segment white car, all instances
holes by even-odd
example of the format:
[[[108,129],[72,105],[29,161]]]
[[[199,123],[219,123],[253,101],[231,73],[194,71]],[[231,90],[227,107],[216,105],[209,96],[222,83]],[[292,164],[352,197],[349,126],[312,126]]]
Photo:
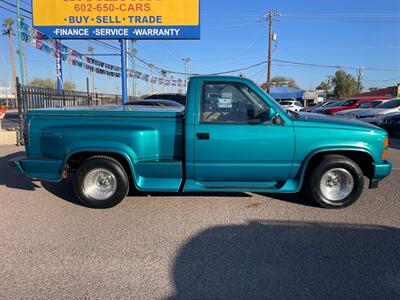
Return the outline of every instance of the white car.
[[[380,116],[400,111],[400,97],[399,99],[395,99],[387,101],[384,102],[374,108],[370,109],[365,109],[354,113],[354,117],[362,121],[370,123],[376,122],[376,118],[380,117]]]
[[[285,101],[281,101],[280,104],[282,106],[286,109],[297,112],[306,110],[305,109],[304,107],[299,101],[293,100],[283,100]]]

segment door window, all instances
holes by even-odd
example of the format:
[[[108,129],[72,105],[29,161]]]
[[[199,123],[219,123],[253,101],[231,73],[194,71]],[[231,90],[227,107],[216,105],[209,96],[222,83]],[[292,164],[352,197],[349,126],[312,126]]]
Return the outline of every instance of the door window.
[[[201,121],[205,123],[231,123],[244,124],[254,122],[264,122],[269,120],[270,116],[270,110],[268,104],[258,95],[246,85],[239,83],[205,83],[204,86],[202,100],[202,104]]]

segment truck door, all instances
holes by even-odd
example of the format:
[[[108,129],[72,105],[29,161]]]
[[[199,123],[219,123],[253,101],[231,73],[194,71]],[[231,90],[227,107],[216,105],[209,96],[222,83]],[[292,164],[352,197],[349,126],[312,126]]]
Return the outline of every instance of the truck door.
[[[294,152],[294,133],[292,123],[276,124],[271,120],[270,107],[262,94],[243,82],[226,81],[222,82],[203,81],[202,86],[202,94],[200,98],[200,111],[197,122],[195,120],[194,165],[195,181],[200,185],[212,187],[229,187],[262,186],[287,180],[291,169]]]

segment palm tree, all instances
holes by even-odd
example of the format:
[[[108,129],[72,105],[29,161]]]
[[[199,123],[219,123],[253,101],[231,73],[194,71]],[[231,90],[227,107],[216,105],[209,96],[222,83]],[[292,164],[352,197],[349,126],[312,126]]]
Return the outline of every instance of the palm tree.
[[[15,36],[14,29],[13,30],[14,23],[14,19],[12,18],[8,18],[3,20],[2,29],[3,27],[2,34],[4,36],[8,36],[9,38],[9,44],[10,56],[12,67],[12,76],[14,88],[14,92],[16,87],[16,67],[14,53],[13,37]],[[16,105],[17,103],[17,98],[16,100]],[[16,95],[15,91],[14,93]]]

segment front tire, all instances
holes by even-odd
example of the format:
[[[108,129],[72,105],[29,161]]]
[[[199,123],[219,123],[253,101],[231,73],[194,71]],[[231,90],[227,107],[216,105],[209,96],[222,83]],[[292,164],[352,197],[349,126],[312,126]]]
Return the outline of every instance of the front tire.
[[[81,202],[87,206],[93,208],[110,208],[120,203],[124,199],[128,192],[129,188],[129,179],[122,165],[116,160],[110,157],[104,156],[94,156],[84,161],[76,173],[74,183],[74,192]]]
[[[364,176],[362,171],[358,165],[352,160],[346,157],[339,155],[326,155],[311,173],[310,181],[308,183],[308,193],[313,200],[322,207],[329,208],[343,208],[351,205],[361,196],[364,186]]]

